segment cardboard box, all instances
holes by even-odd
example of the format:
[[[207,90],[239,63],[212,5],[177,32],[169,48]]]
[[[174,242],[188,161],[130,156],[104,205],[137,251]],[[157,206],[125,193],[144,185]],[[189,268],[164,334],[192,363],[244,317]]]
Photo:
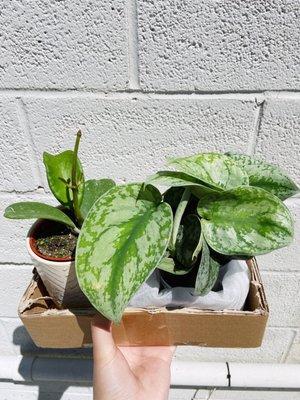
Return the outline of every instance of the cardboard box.
[[[128,308],[124,314],[121,324],[113,326],[113,335],[118,345],[125,346],[164,345],[192,345],[214,347],[238,347],[243,348],[260,347],[268,318],[268,308],[256,261],[252,259],[247,262],[251,272],[250,289],[243,312],[230,310],[218,311],[199,310],[188,308],[169,310],[165,308],[158,308],[149,310]],[[79,348],[91,345],[91,338],[90,323],[95,312],[94,308],[87,309],[57,310],[51,299],[47,298],[47,293],[39,277],[36,273],[19,304],[19,315],[30,335],[37,346],[52,348]]]

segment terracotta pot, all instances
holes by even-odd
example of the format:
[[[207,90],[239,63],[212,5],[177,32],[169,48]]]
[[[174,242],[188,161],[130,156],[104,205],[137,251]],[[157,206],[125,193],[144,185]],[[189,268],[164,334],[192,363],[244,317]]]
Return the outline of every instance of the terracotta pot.
[[[55,304],[60,308],[85,308],[91,305],[88,300],[81,290],[78,283],[75,270],[75,262],[70,258],[54,258],[45,256],[38,251],[36,244],[36,240],[38,237],[38,233],[47,229],[53,222],[45,220],[37,220],[32,226],[28,233],[26,241],[27,249],[35,267],[43,282],[49,294],[52,298]]]

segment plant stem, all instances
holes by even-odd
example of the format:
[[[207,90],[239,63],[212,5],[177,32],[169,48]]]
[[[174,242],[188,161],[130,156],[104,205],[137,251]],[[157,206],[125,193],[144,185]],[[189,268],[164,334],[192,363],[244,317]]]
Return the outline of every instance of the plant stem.
[[[79,226],[81,226],[83,222],[83,217],[81,213],[79,205],[78,194],[79,182],[77,182],[77,170],[78,152],[79,144],[81,136],[82,135],[80,129],[77,133],[75,145],[74,147],[72,169],[72,177],[71,188],[73,195],[73,208],[75,216],[76,219]]]
[[[173,228],[171,238],[171,250],[173,251],[175,248],[176,241],[179,228],[182,217],[187,205],[191,195],[190,189],[189,188],[185,188],[175,214],[174,219]]]

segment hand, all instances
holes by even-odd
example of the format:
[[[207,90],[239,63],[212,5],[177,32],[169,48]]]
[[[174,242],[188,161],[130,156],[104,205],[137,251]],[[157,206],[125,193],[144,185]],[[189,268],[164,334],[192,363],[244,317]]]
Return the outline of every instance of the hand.
[[[93,354],[94,360],[93,384],[94,388],[94,400],[167,400],[169,391],[170,381],[170,365],[175,348],[166,346],[164,347],[117,347],[114,342],[111,331],[111,322],[100,316],[96,316],[92,323]]]

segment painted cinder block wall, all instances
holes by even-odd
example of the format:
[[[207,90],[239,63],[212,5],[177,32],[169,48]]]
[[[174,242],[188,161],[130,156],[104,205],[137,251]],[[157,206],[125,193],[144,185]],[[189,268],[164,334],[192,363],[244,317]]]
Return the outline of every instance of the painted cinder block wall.
[[[208,0],[101,0],[81,1],[11,0],[1,6],[0,63],[0,189],[1,219],[0,242],[0,354],[56,354],[61,357],[90,357],[90,350],[62,351],[41,350],[35,347],[18,320],[16,310],[19,299],[30,279],[32,268],[29,257],[26,253],[24,239],[30,223],[7,221],[2,216],[3,209],[12,202],[23,200],[52,201],[47,185],[41,158],[43,151],[56,152],[72,146],[76,129],[81,128],[84,134],[80,154],[88,177],[113,177],[119,182],[143,179],[164,165],[165,157],[214,150],[235,150],[257,155],[278,164],[300,184],[300,160],[299,3],[294,0],[267,0],[259,2]],[[299,250],[300,228],[300,196],[286,201],[295,218],[295,241],[290,247],[258,258],[271,310],[270,319],[263,345],[260,349],[229,350],[180,347],[176,353],[176,359],[207,361],[230,361],[284,363],[300,361],[300,258]],[[172,398],[192,398],[189,391],[174,392]],[[88,389],[77,397],[90,399],[91,393]],[[77,398],[75,389],[70,398]]]

